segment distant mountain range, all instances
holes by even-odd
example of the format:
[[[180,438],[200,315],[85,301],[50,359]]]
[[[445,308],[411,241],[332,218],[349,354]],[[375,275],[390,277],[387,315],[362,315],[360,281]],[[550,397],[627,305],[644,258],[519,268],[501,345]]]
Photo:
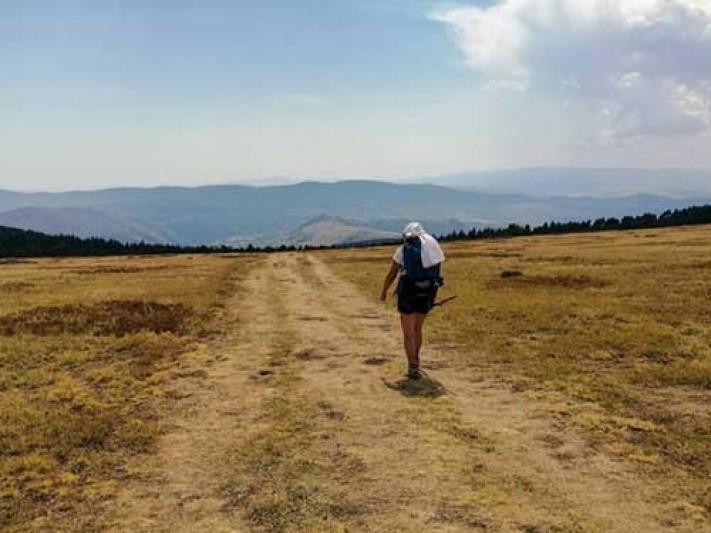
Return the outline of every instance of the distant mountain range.
[[[0,213],[0,226],[8,226],[23,229],[28,229],[54,235],[60,234],[81,237],[104,236],[124,242],[137,242],[141,241],[158,243],[169,242],[169,237],[141,223],[124,216],[117,216],[102,212],[92,208],[80,207],[23,207]]]
[[[486,226],[497,227],[511,222],[537,224],[551,220],[564,221],[641,214],[708,202],[711,194],[685,198],[675,198],[645,194],[604,198],[557,196],[541,197],[519,194],[496,194],[428,184],[400,184],[362,180],[331,183],[305,182],[291,185],[260,187],[232,185],[189,188],[173,187],[111,189],[57,193],[24,193],[0,190],[0,225],[40,231],[51,234],[60,233],[111,238],[127,242],[141,241],[187,245],[204,244],[331,244],[391,238],[409,220],[420,220],[433,234]]]
[[[423,182],[432,180],[441,185],[495,194],[507,194],[514,193],[539,197],[562,196],[584,196],[607,197],[641,194],[650,194],[677,197],[711,197],[711,170],[674,169],[555,168],[541,167],[506,170],[478,171],[441,176],[422,180]]]

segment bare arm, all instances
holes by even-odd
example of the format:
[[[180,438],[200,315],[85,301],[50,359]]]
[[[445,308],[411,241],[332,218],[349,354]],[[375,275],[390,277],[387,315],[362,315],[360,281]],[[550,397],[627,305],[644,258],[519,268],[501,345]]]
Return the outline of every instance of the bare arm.
[[[385,278],[380,298],[380,300],[384,302],[387,298],[387,294],[390,287],[397,276],[399,271],[400,266],[393,260],[390,269]]]

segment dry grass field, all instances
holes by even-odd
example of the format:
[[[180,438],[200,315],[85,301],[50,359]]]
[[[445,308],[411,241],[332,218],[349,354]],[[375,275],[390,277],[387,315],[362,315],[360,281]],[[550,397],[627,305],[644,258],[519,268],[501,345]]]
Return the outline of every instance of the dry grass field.
[[[90,528],[96,518],[94,507],[114,494],[116,485],[129,476],[132,458],[151,451],[163,430],[160,414],[170,407],[175,381],[202,374],[209,363],[203,345],[219,331],[221,307],[235,288],[230,281],[236,271],[246,269],[251,259],[190,257],[35,260],[0,263],[0,528],[24,528],[41,516],[36,528],[51,530]]]
[[[427,378],[415,383],[402,378],[404,365],[394,304],[376,301],[392,248],[245,256],[196,256],[53,260],[0,263],[0,529],[11,531],[124,531],[413,532],[492,531],[533,533],[711,531],[711,227],[448,244],[443,296],[459,296],[428,319],[423,360]]]
[[[675,481],[682,497],[702,514],[711,512],[711,227],[515,239],[495,242],[457,243],[445,247],[449,259],[444,270],[447,283],[440,296],[458,295],[455,301],[435,312],[428,326],[428,339],[448,346],[472,374],[493,375],[544,408],[589,431],[592,445],[608,452],[648,466],[645,470]],[[390,249],[375,249],[324,255],[323,259],[339,274],[375,297],[387,265]]]

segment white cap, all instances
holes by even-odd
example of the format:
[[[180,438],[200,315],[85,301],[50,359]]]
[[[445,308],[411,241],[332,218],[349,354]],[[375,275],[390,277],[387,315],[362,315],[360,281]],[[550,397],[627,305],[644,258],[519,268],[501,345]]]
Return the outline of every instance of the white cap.
[[[403,237],[408,238],[417,237],[421,237],[425,235],[425,231],[423,227],[420,223],[416,222],[411,222],[406,225],[402,232]]]

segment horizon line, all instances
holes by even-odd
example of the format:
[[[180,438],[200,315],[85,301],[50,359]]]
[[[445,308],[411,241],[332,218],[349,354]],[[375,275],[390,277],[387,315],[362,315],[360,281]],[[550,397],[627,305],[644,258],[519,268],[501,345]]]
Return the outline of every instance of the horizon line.
[[[558,166],[535,165],[537,166],[505,167],[487,169],[467,170],[423,176],[397,177],[340,177],[334,178],[284,177],[280,176],[260,178],[252,182],[239,180],[198,184],[186,184],[178,185],[168,184],[146,185],[115,185],[52,189],[16,189],[0,187],[0,191],[21,194],[41,194],[86,193],[107,191],[130,190],[183,189],[216,188],[234,186],[264,189],[299,185],[307,183],[333,184],[343,182],[374,182],[407,185],[431,185],[452,188],[457,188],[447,185],[443,185],[430,181],[439,179],[481,174],[552,171],[586,171],[647,172],[654,173],[673,172],[696,173],[711,173],[711,167],[656,167],[610,166],[606,167],[562,165]]]

